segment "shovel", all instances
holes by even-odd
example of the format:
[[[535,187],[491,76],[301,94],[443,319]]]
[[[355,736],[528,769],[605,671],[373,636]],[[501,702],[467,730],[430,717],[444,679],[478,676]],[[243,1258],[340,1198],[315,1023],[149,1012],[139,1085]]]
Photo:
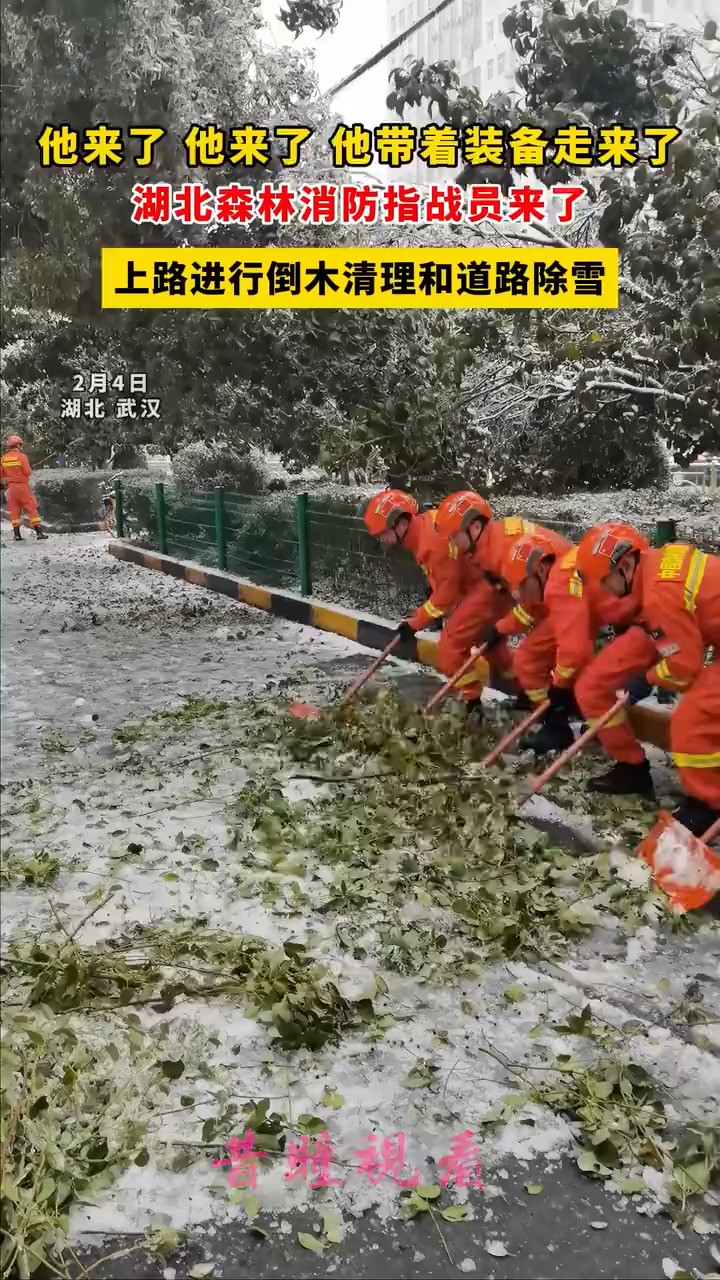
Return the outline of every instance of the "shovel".
[[[398,646],[400,642],[400,636],[394,636],[382,652],[371,664],[348,688],[340,705],[347,706],[357,693]],[[300,719],[319,719],[323,713],[321,709],[302,701],[296,701],[291,704],[290,712],[293,717]]]
[[[715,821],[702,837],[694,836],[668,812],[663,810],[653,828],[638,847],[637,852],[648,863],[656,884],[666,893],[677,912],[682,913],[702,907],[720,891],[720,855],[713,852],[709,846],[712,840],[720,834],[720,817]]]
[[[481,762],[481,767],[485,768],[491,765],[511,746],[526,733],[528,729],[542,717],[550,706],[550,699],[545,699],[518,725],[511,730],[490,752]]]
[[[431,710],[455,688],[460,680],[486,651],[487,644],[473,650],[469,656],[453,676],[449,678],[429,700],[422,713],[423,717],[427,718]]]
[[[625,692],[609,710],[590,727],[545,770],[533,780],[529,791],[519,803],[518,807],[522,807],[532,796],[536,794],[558,773],[563,769],[566,763],[577,755],[622,708],[628,701],[628,696]]]

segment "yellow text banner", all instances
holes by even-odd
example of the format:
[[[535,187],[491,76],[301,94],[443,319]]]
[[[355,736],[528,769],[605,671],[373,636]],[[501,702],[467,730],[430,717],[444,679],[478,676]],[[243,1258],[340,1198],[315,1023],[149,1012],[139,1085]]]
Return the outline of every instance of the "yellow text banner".
[[[290,249],[182,248],[173,250],[112,248],[102,249],[102,309],[267,309],[380,309],[477,309],[618,308],[619,251],[608,248],[473,248],[308,248]]]

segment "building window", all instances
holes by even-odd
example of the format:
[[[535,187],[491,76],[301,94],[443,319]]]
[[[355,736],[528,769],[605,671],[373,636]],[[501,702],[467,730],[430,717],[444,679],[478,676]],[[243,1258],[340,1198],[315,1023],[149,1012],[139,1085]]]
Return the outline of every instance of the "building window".
[[[652,18],[654,10],[654,5],[653,0],[643,0],[642,8],[643,14],[644,14]]]
[[[393,36],[396,34],[398,26],[397,16],[393,16],[391,20],[391,35]]]
[[[488,81],[492,79],[493,75],[493,60],[491,59],[487,62],[486,73],[486,77]]]
[[[505,54],[500,54],[497,59],[497,74],[500,75],[504,74],[505,70]]]
[[[487,23],[486,32],[486,37],[488,42],[491,43],[494,37],[494,23],[492,19]]]

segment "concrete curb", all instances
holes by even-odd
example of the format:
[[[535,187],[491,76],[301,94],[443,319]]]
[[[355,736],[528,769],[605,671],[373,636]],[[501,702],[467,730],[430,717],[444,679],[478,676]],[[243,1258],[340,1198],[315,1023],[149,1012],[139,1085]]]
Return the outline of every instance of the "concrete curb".
[[[386,646],[394,631],[393,626],[385,619],[359,613],[288,591],[279,591],[252,583],[235,575],[138,547],[128,542],[115,540],[109,543],[108,552],[117,559],[164,573],[187,582],[230,597],[246,605],[266,611],[280,618],[342,636],[372,650],[379,651]],[[637,706],[630,709],[629,715],[634,730],[640,740],[665,750],[669,748],[669,712]],[[415,662],[437,669],[437,640],[419,636],[415,645]],[[493,686],[504,692],[512,691],[506,682],[493,681]]]

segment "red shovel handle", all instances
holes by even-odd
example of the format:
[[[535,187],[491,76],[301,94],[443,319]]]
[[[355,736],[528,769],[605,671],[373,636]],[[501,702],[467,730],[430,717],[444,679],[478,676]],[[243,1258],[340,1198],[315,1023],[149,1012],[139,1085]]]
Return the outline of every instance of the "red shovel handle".
[[[426,705],[423,712],[424,717],[456,686],[459,681],[475,663],[477,659],[483,655],[487,648],[486,643],[470,654],[470,655],[452,677],[450,677],[430,699]]]
[[[481,762],[481,767],[488,767],[495,762],[498,758],[538,720],[542,717],[550,705],[550,699],[545,699],[525,718],[502,739]]]
[[[720,835],[720,816],[704,834],[701,838],[704,844],[709,845],[716,836]]]
[[[582,750],[622,708],[628,702],[628,696],[625,692],[608,711],[601,717],[547,768],[544,772],[534,779],[530,790],[520,803],[519,808],[541,790],[543,786],[562,770],[566,763]]]
[[[373,675],[381,665],[400,643],[400,636],[394,636],[382,652],[364,672],[350,685],[343,698],[342,705],[347,705],[355,695]]]

